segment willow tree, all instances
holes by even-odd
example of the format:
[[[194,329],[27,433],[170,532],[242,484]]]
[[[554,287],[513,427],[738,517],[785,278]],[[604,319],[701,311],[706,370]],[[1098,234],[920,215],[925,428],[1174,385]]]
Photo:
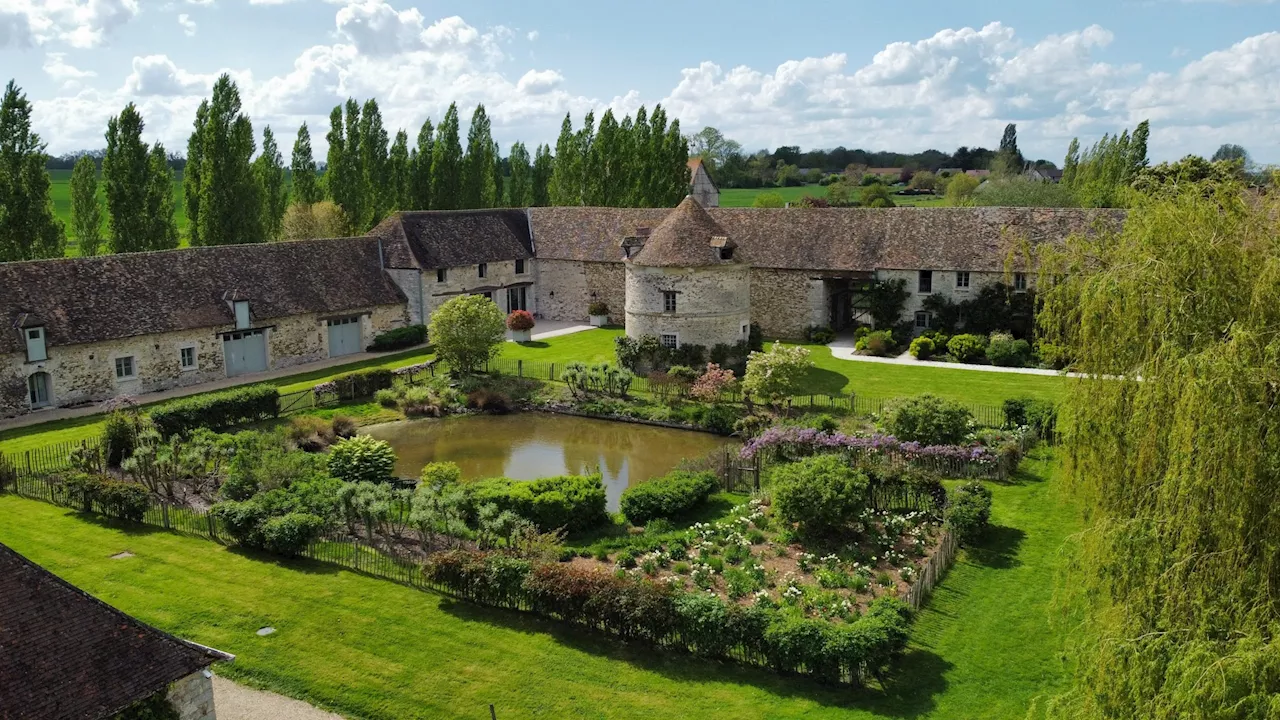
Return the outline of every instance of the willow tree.
[[[1083,610],[1082,625],[1072,633],[1077,677],[1073,689],[1050,704],[1050,716],[1062,718],[1280,718],[1280,570],[1280,370],[1280,203],[1246,199],[1236,186],[1222,184],[1178,188],[1163,197],[1139,199],[1123,228],[1088,240],[1079,238],[1042,259],[1041,277],[1049,280],[1039,321],[1045,340],[1065,345],[1086,377],[1075,382],[1064,409],[1069,430],[1063,454],[1066,489],[1082,501],[1086,522],[1065,587],[1069,607]]]

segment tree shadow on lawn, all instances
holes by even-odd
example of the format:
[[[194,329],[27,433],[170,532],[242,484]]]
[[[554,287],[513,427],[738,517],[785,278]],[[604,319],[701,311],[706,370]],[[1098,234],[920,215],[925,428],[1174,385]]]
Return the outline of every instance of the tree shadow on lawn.
[[[805,394],[815,394],[842,395],[844,387],[849,382],[849,378],[839,373],[820,367],[813,367],[807,371],[801,383],[801,392]]]
[[[966,548],[969,559],[978,565],[994,569],[1009,569],[1021,566],[1021,561],[1018,556],[1020,546],[1027,535],[1023,530],[1009,526],[993,525],[986,530],[980,541]]]
[[[310,575],[335,575],[346,570],[380,580],[386,580],[379,576],[342,565],[337,562],[328,562],[300,557],[288,558],[262,550],[244,547],[239,545],[232,545],[226,548],[228,552],[258,563],[273,565],[279,568],[295,571]]]
[[[517,342],[516,344],[524,348],[541,349],[549,348],[550,344],[544,341],[529,341],[525,342]]]
[[[528,635],[547,635],[562,645],[592,655],[626,663],[643,670],[660,674],[673,683],[725,682],[749,685],[782,698],[798,697],[828,707],[866,710],[894,718],[916,718],[933,711],[936,706],[935,697],[946,690],[945,674],[953,665],[931,651],[916,647],[910,648],[894,667],[882,688],[874,684],[863,688],[823,684],[804,676],[778,674],[768,670],[723,660],[700,657],[677,650],[657,648],[643,641],[628,641],[592,632],[554,620],[516,611],[480,606],[445,596],[440,602],[439,609],[460,620],[496,625]]]

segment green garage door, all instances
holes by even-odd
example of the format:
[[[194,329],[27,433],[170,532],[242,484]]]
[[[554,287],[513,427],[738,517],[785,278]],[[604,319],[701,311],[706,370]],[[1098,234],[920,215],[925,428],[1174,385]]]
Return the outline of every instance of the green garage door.
[[[329,346],[329,357],[337,357],[361,352],[361,325],[359,316],[328,320]]]
[[[267,371],[267,363],[265,335],[264,330],[251,330],[223,334],[225,364],[228,377]]]

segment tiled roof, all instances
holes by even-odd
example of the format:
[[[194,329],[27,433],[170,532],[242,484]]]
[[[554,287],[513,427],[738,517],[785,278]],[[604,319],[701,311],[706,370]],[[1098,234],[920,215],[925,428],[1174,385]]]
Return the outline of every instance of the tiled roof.
[[[630,259],[636,265],[663,267],[700,267],[734,262],[721,260],[719,247],[712,243],[718,238],[724,239],[727,235],[723,228],[713,220],[705,209],[691,197],[687,197],[650,233],[641,250]]]
[[[526,212],[521,209],[491,209],[489,210],[402,212],[395,213],[377,226],[370,234],[387,240],[387,266],[395,268],[440,268],[459,267],[503,260],[528,259],[534,256]]]
[[[228,299],[248,299],[254,324],[298,314],[339,312],[368,306],[404,303],[403,295],[381,268],[379,242],[373,238],[344,238],[195,248],[170,251],[8,263],[0,263],[0,353],[19,351],[23,346],[17,325],[28,313],[42,320],[50,346],[72,345],[147,334],[229,325],[235,321]]]
[[[230,655],[186,642],[144,624],[94,598],[0,544],[0,718],[31,720],[93,720],[110,717],[132,704],[165,689],[168,684],[219,661],[233,659]]]
[[[1109,210],[980,207],[976,208],[808,209],[711,208],[705,212],[737,243],[736,257],[756,267],[805,270],[870,271],[878,269],[946,269],[1001,272],[1017,241],[1023,238],[1032,243],[1060,241],[1073,233],[1092,231],[1098,222],[1114,222],[1123,215]],[[539,259],[619,262],[619,242],[641,225],[656,226],[670,210],[650,209],[582,208],[533,208],[531,212]]]

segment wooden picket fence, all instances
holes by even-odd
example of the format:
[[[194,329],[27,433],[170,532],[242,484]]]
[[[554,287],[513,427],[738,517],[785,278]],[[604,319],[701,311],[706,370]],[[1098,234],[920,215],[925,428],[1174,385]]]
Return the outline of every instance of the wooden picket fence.
[[[951,532],[944,530],[939,542],[939,547],[920,571],[916,580],[908,589],[903,599],[913,610],[918,610],[922,607],[932,590],[939,582],[954,562],[960,544]]]

